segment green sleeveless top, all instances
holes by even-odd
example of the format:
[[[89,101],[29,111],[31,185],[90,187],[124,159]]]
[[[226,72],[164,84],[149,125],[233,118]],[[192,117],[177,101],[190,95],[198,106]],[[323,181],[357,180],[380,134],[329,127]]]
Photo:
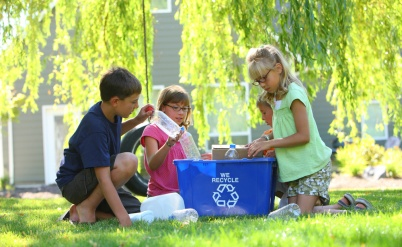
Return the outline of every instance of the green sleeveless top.
[[[275,148],[276,156],[278,162],[279,172],[279,182],[287,182],[296,180],[305,176],[310,175],[318,171],[328,164],[332,151],[329,147],[327,147],[320,137],[316,123],[313,116],[310,102],[304,89],[295,83],[290,83],[288,92],[282,100],[278,110],[273,106],[273,131],[275,139],[284,138],[293,134],[296,133],[296,129],[292,112],[290,108],[293,101],[298,99],[305,105],[308,118],[310,133],[310,142],[306,144],[293,147],[281,148]]]

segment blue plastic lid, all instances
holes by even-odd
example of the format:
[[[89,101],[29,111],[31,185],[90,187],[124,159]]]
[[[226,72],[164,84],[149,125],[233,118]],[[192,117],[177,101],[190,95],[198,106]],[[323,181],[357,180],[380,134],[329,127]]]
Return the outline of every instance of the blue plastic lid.
[[[230,148],[236,148],[236,144],[230,144]]]

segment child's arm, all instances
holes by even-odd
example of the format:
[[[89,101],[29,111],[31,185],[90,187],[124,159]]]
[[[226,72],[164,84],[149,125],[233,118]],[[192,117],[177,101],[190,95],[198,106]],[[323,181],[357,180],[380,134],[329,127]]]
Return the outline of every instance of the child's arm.
[[[306,106],[299,100],[294,100],[291,105],[291,109],[294,119],[296,129],[296,133],[288,137],[287,137],[283,139],[288,139],[283,145],[285,146],[283,147],[288,147],[302,145],[308,143],[310,140],[310,133],[308,117]]]
[[[264,134],[259,138],[255,140],[255,141],[259,142],[257,141],[266,141],[274,139],[272,130],[271,133],[270,131],[267,135],[264,131]]]
[[[145,147],[145,152],[148,163],[148,165],[151,170],[155,170],[159,168],[163,163],[170,149],[180,138],[182,134],[182,133],[176,135],[176,138],[173,138],[169,137],[165,144],[159,149],[158,148],[158,144],[157,140],[153,138],[148,136],[144,137]]]
[[[126,210],[123,205],[115,187],[111,179],[110,167],[98,167],[94,168],[96,176],[98,180],[101,191],[104,197],[115,215],[119,221],[121,226],[131,226],[132,223]]]
[[[201,154],[201,159],[204,160],[212,160],[212,153],[205,153]]]
[[[274,139],[273,132],[271,131],[270,133],[266,134],[264,132],[264,135],[263,133],[261,137],[256,139],[250,143],[246,144],[245,147],[250,147],[251,144],[257,142],[262,142]]]
[[[122,123],[122,126],[121,135],[123,135],[130,130],[136,126],[142,123],[150,116],[151,116],[154,110],[153,106],[151,104],[147,104],[141,108],[136,117],[133,118]]]

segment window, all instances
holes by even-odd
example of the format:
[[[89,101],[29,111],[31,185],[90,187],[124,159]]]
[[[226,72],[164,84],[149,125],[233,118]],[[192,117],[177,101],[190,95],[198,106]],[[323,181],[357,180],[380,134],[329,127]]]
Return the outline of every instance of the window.
[[[238,107],[234,107],[229,110],[229,114],[228,119],[230,119],[229,126],[230,124],[232,142],[236,144],[243,145],[251,142],[251,129],[246,120],[250,118],[247,113],[241,114],[238,113]],[[216,114],[212,114],[208,115],[208,123],[210,127],[209,140],[206,144],[206,150],[211,150],[213,145],[219,144],[219,135],[217,126],[218,124],[218,118],[219,110]],[[240,106],[248,106],[249,90],[249,83],[241,83],[241,86],[244,87],[244,97],[240,97],[238,102],[236,104]],[[232,85],[228,84],[228,92],[233,92],[234,95],[242,95],[242,92],[236,92],[233,83]],[[222,108],[222,104],[219,102],[214,102],[217,109]],[[230,144],[228,143],[222,143],[225,144]]]
[[[170,13],[172,12],[171,1],[172,0],[151,0],[151,12],[154,13]]]
[[[363,137],[365,136],[363,135],[368,135],[372,137],[373,139],[378,140],[386,140],[388,137],[388,127],[389,126],[384,123],[382,114],[382,110],[378,101],[371,101],[367,109],[367,113],[362,119],[362,129]]]

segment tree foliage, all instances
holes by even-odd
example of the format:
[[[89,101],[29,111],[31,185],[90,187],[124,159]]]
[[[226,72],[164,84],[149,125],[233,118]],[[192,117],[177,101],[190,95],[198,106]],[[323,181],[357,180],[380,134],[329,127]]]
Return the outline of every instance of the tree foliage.
[[[176,2],[179,6],[177,18],[183,26],[180,72],[182,82],[191,84],[196,88],[192,95],[196,110],[195,117],[199,132],[203,134],[198,142],[202,143],[207,138],[208,128],[205,117],[213,108],[213,99],[217,99],[227,106],[236,106],[236,97],[225,90],[229,82],[248,81],[247,72],[244,67],[244,60],[249,48],[269,43],[273,44],[283,51],[306,86],[312,99],[318,90],[328,88],[327,99],[335,108],[335,118],[330,127],[330,133],[336,134],[338,130],[349,130],[352,136],[357,134],[357,121],[366,110],[368,102],[375,99],[380,102],[386,120],[395,122],[394,134],[398,133],[402,126],[401,34],[402,12],[402,2],[393,0],[377,1],[326,0],[320,1],[301,0],[278,1],[254,0],[247,1],[235,0],[197,1],[181,0]],[[259,114],[255,109],[255,102],[258,90],[253,87],[247,111],[251,114],[251,124],[255,125]],[[223,126],[225,138],[229,140],[230,127],[228,119],[219,119],[219,126]],[[211,89],[208,85],[219,82],[219,87]]]
[[[2,39],[1,52],[0,81],[1,85],[0,100],[9,102],[1,107],[1,116],[6,117],[15,117],[7,109],[14,106],[10,98],[10,92],[16,92],[14,85],[16,80],[25,76],[25,80],[20,97],[26,96],[21,108],[24,112],[28,110],[37,111],[38,86],[45,81],[41,74],[44,69],[50,67],[51,72],[46,81],[54,86],[54,94],[56,98],[56,104],[64,103],[73,108],[70,113],[78,110],[85,111],[91,104],[100,99],[98,85],[103,72],[112,66],[122,66],[133,72],[144,85],[143,93],[147,92],[151,85],[146,85],[146,70],[145,65],[152,66],[153,20],[150,10],[149,1],[116,1],[26,0],[6,1],[0,4]],[[51,44],[53,53],[47,55],[43,55],[43,50]],[[4,88],[8,89],[9,94],[4,94]],[[70,123],[73,115],[69,113]],[[144,25],[146,30],[144,39]],[[148,69],[148,77],[151,77]]]
[[[207,120],[208,114],[219,113],[218,128],[221,133],[221,141],[230,141],[230,129],[227,108],[236,107],[238,114],[250,113],[250,123],[253,127],[260,120],[254,105],[259,88],[252,88],[248,105],[237,104],[240,100],[238,95],[229,91],[229,83],[235,83],[237,90],[243,90],[239,83],[248,79],[244,61],[249,48],[269,43],[275,45],[284,52],[301,79],[306,85],[311,98],[321,89],[327,88],[327,100],[335,107],[334,118],[329,131],[334,134],[339,130],[348,130],[352,136],[357,134],[357,122],[366,111],[367,105],[371,100],[379,101],[386,121],[393,121],[395,136],[402,127],[401,97],[402,93],[401,42],[402,5],[400,0],[324,0],[320,1],[302,0],[277,1],[271,0],[215,0],[211,1],[176,0],[179,9],[175,16],[183,26],[182,40],[183,46],[180,52],[180,77],[182,83],[193,85],[192,98],[195,108],[194,114],[195,126],[200,135],[199,144],[208,139],[209,127]],[[56,103],[66,103],[83,111],[98,98],[97,84],[101,73],[112,65],[122,65],[135,72],[141,82],[145,82],[145,63],[152,67],[153,20],[150,11],[150,1],[48,0],[17,0],[0,2],[1,21],[0,96],[2,118],[13,117],[15,113],[9,110],[21,106],[22,110],[37,111],[38,86],[46,80],[40,74],[46,66],[52,66],[52,71],[47,81],[54,84],[54,94],[57,98]],[[147,60],[144,53],[143,16],[142,2],[145,6]],[[22,91],[17,93],[14,87],[15,81],[26,77]],[[53,54],[44,57],[43,48],[53,43]],[[217,110],[212,99],[216,99],[222,108]],[[50,21],[55,18],[55,27]]]

